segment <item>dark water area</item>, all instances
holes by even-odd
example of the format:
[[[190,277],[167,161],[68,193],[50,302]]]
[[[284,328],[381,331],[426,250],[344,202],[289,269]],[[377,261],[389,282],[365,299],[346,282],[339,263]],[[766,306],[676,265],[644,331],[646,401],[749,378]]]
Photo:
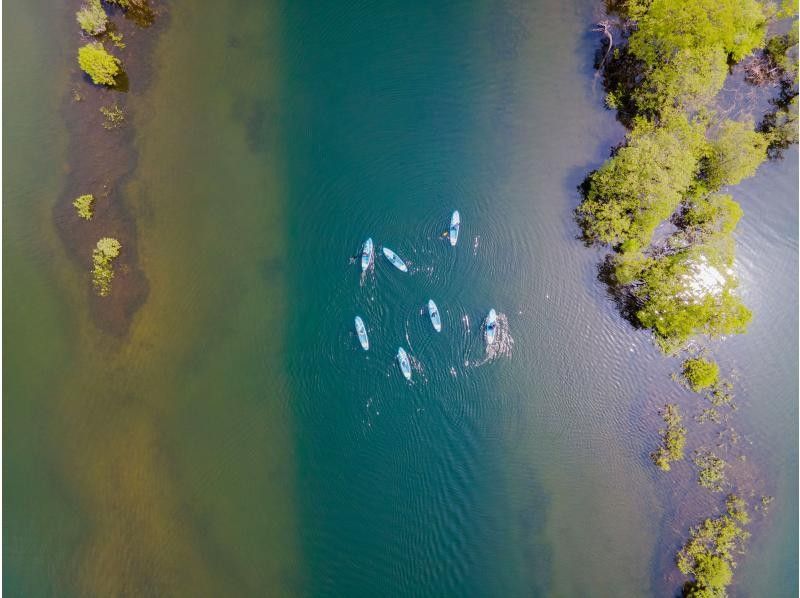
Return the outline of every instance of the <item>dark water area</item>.
[[[682,581],[672,560],[690,525],[720,508],[725,498],[699,489],[689,461],[662,475],[650,463],[664,402],[678,402],[690,420],[701,400],[669,379],[681,361],[663,356],[620,316],[597,275],[602,252],[582,246],[572,215],[582,177],[602,162],[625,132],[603,105],[603,90],[592,69],[599,37],[590,31],[601,7],[593,1],[370,3],[351,0],[328,5],[242,0],[204,5],[172,0],[154,26],[149,58],[128,82],[129,129],[107,132],[131,136],[115,190],[148,291],[122,331],[104,326],[87,294],[87,273],[58,224],[67,198],[82,187],[72,147],[97,121],[80,130],[65,112],[77,76],[74,7],[15,1],[5,5],[4,148],[3,228],[4,591],[11,596],[161,595],[414,596],[673,596]],[[736,482],[775,497],[767,517],[755,516],[749,554],[741,559],[730,595],[791,596],[797,581],[798,270],[797,148],[731,191],[746,212],[736,233],[742,297],[755,314],[749,333],[710,344],[726,375],[735,375],[738,409],[723,427],[689,422],[688,452],[718,441],[718,432],[733,426],[744,442],[724,449],[748,459],[733,471]],[[501,316],[501,350],[487,355],[480,323],[492,306]],[[369,235],[377,245],[375,268],[363,277],[354,258]],[[455,249],[442,236],[454,208],[462,215],[461,237]],[[364,353],[352,327],[356,314],[365,319],[372,347]],[[399,345],[412,357],[412,380],[406,383],[394,358]],[[430,297],[439,305],[443,331],[435,333],[423,308]],[[392,248],[410,265],[407,275],[392,267],[378,249]]]

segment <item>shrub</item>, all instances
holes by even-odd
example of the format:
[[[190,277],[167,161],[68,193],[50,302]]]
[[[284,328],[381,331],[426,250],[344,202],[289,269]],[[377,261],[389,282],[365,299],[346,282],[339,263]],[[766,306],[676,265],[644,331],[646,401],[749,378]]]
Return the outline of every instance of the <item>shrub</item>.
[[[677,115],[658,126],[649,120],[638,119],[624,146],[598,170],[587,177],[585,198],[575,212],[587,240],[604,243],[618,247],[624,243],[628,251],[647,245],[656,226],[674,212],[693,180],[698,167],[699,149],[703,144],[702,127],[690,122],[682,115]]]
[[[689,386],[695,393],[705,389],[713,386],[719,382],[719,367],[717,363],[701,358],[692,358],[684,361],[682,365],[682,373]]]
[[[797,76],[797,54],[798,32],[794,23],[788,33],[781,35],[776,35],[767,40],[764,51],[772,64],[781,71],[792,76]]]
[[[718,556],[713,555],[701,554],[696,560],[694,570],[697,584],[704,589],[719,590],[730,584],[732,577],[732,572],[730,566],[725,560]]]
[[[763,6],[756,0],[686,0],[679,2],[672,0],[653,0],[638,20],[638,27],[630,39],[630,46],[633,53],[650,65],[668,62],[681,50],[716,46],[723,50],[732,60],[737,62],[762,44],[766,29],[766,15]]]
[[[112,265],[113,260],[119,256],[121,249],[121,244],[117,239],[105,237],[98,241],[92,255],[93,265],[93,269],[92,274],[93,284],[98,295],[102,297],[109,295],[111,291],[111,284],[114,277],[114,273]]]
[[[726,501],[727,513],[716,518],[706,518],[701,525],[690,528],[690,537],[676,556],[678,569],[685,575],[693,575],[694,581],[686,585],[684,595],[699,598],[721,598],[725,596],[725,588],[732,581],[732,569],[736,564],[734,558],[735,554],[744,554],[745,544],[750,534],[741,527],[749,521],[745,501],[736,495],[730,495]]]
[[[727,120],[720,127],[715,139],[710,142],[710,151],[703,175],[710,190],[716,190],[725,185],[734,185],[751,176],[755,173],[759,165],[766,160],[768,140],[766,136],[756,131],[754,123],[750,121],[743,122]]]
[[[101,43],[97,42],[93,43],[89,43],[81,47],[78,52],[78,59],[79,65],[83,71],[87,73],[95,84],[106,85],[113,85],[116,83],[115,78],[120,72],[120,62],[118,58],[107,52]]]
[[[683,110],[696,110],[710,103],[722,88],[728,73],[727,56],[720,47],[705,47],[679,50],[672,59],[650,69],[639,86],[632,90],[631,97],[638,111],[649,114],[659,114],[672,108]]]
[[[766,114],[759,126],[759,131],[765,134],[768,140],[768,156],[773,159],[782,157],[783,151],[791,145],[798,143],[798,100],[795,96],[783,105],[776,106],[774,110]]]
[[[127,46],[123,41],[123,34],[113,31],[109,31],[108,36],[112,43],[118,48],[123,49]]]
[[[88,220],[92,219],[94,198],[92,194],[86,194],[81,196],[80,196],[73,201],[73,206],[75,207],[79,217]]]
[[[691,337],[701,334],[712,336],[744,332],[752,315],[734,293],[737,282],[728,271],[730,257],[713,245],[700,245],[659,257],[628,264],[622,275],[627,277],[630,292],[639,304],[634,314],[636,321],[644,327],[652,330],[656,341],[663,351],[670,353],[681,348]],[[722,277],[722,282],[707,275],[712,272]],[[709,281],[713,282],[713,288],[706,286]]]
[[[108,17],[99,0],[88,0],[88,3],[83,5],[76,14],[76,19],[82,29],[89,35],[98,35],[105,32],[108,24]]]
[[[651,455],[654,464],[664,471],[668,471],[671,469],[670,462],[677,461],[684,459],[684,451],[686,439],[686,428],[681,426],[682,418],[678,406],[674,404],[666,404],[661,414],[667,428],[658,431],[662,439],[662,444]]]
[[[692,229],[704,235],[720,233],[726,235],[733,232],[743,213],[739,204],[729,195],[716,194],[703,198],[697,198],[688,203],[679,220],[681,226]]]

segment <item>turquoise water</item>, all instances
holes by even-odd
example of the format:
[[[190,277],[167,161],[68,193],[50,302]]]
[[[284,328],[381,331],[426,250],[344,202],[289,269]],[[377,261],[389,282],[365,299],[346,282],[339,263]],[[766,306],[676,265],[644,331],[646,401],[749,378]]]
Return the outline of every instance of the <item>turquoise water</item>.
[[[681,583],[671,561],[689,526],[718,507],[719,498],[699,491],[687,462],[659,475],[647,457],[657,441],[657,407],[676,400],[691,414],[698,401],[669,379],[680,361],[664,357],[617,315],[595,272],[602,253],[582,247],[571,217],[578,184],[622,136],[592,71],[596,3],[589,1],[383,3],[341,2],[326,6],[241,0],[203,7],[177,0],[166,5],[166,28],[155,45],[153,81],[130,89],[137,165],[120,196],[137,222],[139,262],[151,290],[124,338],[111,338],[94,326],[86,299],[86,266],[69,260],[52,224],[52,206],[67,183],[63,102],[74,79],[72,8],[32,2],[8,4],[6,42],[31,61],[6,61],[5,146],[17,149],[4,158],[4,558],[4,589],[9,595],[618,596],[672,595]],[[797,150],[733,191],[746,210],[737,236],[742,295],[756,314],[749,333],[711,346],[725,371],[736,370],[738,410],[729,423],[749,441],[747,474],[757,492],[776,495],[768,519],[756,518],[750,552],[737,570],[732,595],[792,596],[797,580]],[[408,260],[410,272],[403,275],[377,253],[375,269],[362,278],[354,260],[368,235]],[[503,316],[503,351],[487,357],[479,324],[491,306]],[[455,249],[441,237],[454,208],[462,213],[461,237]],[[411,383],[403,379],[394,356],[403,345],[415,364]],[[444,330],[436,335],[423,308],[430,297],[440,306]],[[716,428],[691,427],[689,450],[713,440]],[[361,351],[353,327],[354,315],[365,318],[371,351]]]

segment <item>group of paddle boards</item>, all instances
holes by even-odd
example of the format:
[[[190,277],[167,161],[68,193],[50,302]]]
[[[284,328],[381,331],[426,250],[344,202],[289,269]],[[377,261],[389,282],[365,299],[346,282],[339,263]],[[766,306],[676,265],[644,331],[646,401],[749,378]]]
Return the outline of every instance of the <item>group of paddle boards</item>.
[[[494,344],[497,328],[497,313],[491,308],[485,320],[485,340],[488,346]],[[366,272],[369,267],[373,265],[375,257],[374,252],[374,244],[372,238],[368,238],[363,245],[361,255],[361,266],[362,272]],[[447,235],[451,246],[455,247],[458,241],[460,226],[460,216],[457,210],[452,215]],[[361,346],[365,352],[369,350],[369,339],[363,319],[359,316],[355,316],[355,328]],[[402,346],[398,348],[397,358],[402,374],[408,381],[412,375],[410,360],[405,350]],[[427,305],[428,313],[435,332],[441,332],[442,327],[441,317],[436,303],[431,298]],[[389,262],[402,272],[408,272],[408,268],[404,261],[393,251],[387,247],[383,247],[382,252]]]

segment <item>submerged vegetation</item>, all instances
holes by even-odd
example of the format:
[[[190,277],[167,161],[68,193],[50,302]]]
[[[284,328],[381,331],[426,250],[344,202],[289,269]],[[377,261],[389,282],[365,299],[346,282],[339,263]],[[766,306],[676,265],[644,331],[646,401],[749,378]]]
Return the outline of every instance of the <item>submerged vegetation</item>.
[[[98,241],[92,255],[93,268],[92,273],[93,284],[98,295],[102,297],[108,296],[111,291],[111,284],[114,277],[114,273],[112,263],[119,255],[121,250],[121,244],[117,239],[105,237]]]
[[[109,107],[104,106],[99,109],[102,114],[104,115],[105,119],[103,123],[103,127],[110,130],[120,127],[123,123],[125,119],[124,111],[116,104]]]
[[[695,465],[698,469],[698,483],[702,486],[714,492],[721,492],[724,488],[726,481],[726,473],[727,463],[712,452],[708,450],[703,450],[696,453],[693,460]]]
[[[703,356],[702,341],[745,332],[753,315],[738,296],[733,235],[743,211],[728,189],[754,174],[762,163],[798,141],[797,100],[797,7],[785,1],[780,9],[765,0],[614,0],[607,3],[609,19],[600,22],[596,30],[604,34],[604,45],[597,57],[606,93],[605,102],[627,129],[626,137],[599,168],[588,175],[580,187],[581,201],[574,213],[586,244],[604,246],[610,250],[600,270],[601,279],[608,285],[624,316],[635,326],[649,331],[659,349],[669,354],[693,351],[681,365],[683,383],[712,403],[693,419],[722,423],[721,407],[734,408],[731,382],[720,379],[720,366]],[[684,588],[685,596],[724,597],[735,567],[733,555],[740,552],[747,534],[741,527],[749,521],[744,500],[732,495],[727,500],[727,515],[708,519],[690,531],[690,538],[678,554],[678,568],[693,579]],[[661,444],[650,456],[655,465],[665,471],[684,456],[686,432],[677,404],[669,404],[659,413],[667,426],[659,431]],[[709,449],[700,449],[692,456],[700,486],[717,493],[735,484],[728,480],[729,464]],[[777,19],[792,18],[791,32],[769,35]],[[750,87],[751,93],[730,93],[736,87]],[[727,85],[731,73],[740,78]]]
[[[106,51],[102,43],[96,42],[92,42],[81,47],[78,52],[78,60],[80,68],[91,77],[94,84],[113,86],[116,82],[115,78],[121,71],[121,63],[118,58]]]
[[[123,41],[123,34],[115,31],[109,31],[108,34],[109,39],[112,41],[113,45],[121,49],[125,49],[126,45]]]
[[[91,194],[86,194],[80,196],[73,201],[73,205],[76,209],[78,216],[86,220],[90,220],[93,215],[94,196]]]
[[[741,497],[733,494],[726,499],[726,513],[716,518],[707,518],[698,526],[691,528],[689,539],[676,555],[678,569],[685,575],[692,576],[693,581],[687,583],[684,589],[684,596],[711,598],[723,598],[726,594],[725,588],[730,584],[736,556],[745,553],[745,544],[750,535],[743,527],[749,523],[750,519],[746,503]]]
[[[681,425],[682,419],[678,406],[674,404],[667,404],[661,412],[666,428],[659,431],[662,441],[661,445],[650,455],[654,464],[664,471],[670,471],[672,462],[684,459],[684,451],[686,439],[686,428]]]

